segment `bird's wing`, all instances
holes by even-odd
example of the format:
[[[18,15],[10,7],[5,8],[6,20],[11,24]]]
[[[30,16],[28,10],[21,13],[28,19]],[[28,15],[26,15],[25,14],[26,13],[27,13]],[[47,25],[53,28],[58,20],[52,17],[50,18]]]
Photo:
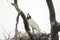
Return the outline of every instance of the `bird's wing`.
[[[40,31],[40,29],[38,25],[33,19],[29,19],[28,21],[30,26],[34,29],[38,31]]]

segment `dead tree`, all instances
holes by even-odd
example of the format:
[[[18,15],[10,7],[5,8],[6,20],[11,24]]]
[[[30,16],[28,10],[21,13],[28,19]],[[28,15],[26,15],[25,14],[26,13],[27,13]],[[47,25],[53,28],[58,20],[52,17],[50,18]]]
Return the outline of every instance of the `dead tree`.
[[[25,29],[31,39],[31,40],[35,40],[34,39],[31,33],[30,32],[29,25],[25,15],[24,14],[22,10],[18,7],[17,0],[14,0],[14,3],[11,3],[15,8],[17,10],[18,14],[16,20],[16,29],[17,31],[17,27],[19,20],[19,19],[20,14],[22,18],[24,23]],[[17,40],[17,32],[16,35],[16,39],[14,40]]]
[[[55,12],[53,5],[52,0],[46,0],[49,10],[50,14],[50,18],[51,28],[51,40],[59,40],[58,32],[60,31],[60,23],[56,21]]]

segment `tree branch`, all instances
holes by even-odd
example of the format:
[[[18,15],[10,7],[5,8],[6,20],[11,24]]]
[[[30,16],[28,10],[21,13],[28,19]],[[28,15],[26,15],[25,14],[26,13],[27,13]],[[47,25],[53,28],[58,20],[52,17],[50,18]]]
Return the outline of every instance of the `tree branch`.
[[[49,10],[50,14],[50,22],[52,22],[56,21],[55,12],[53,5],[52,0],[46,0]]]
[[[58,40],[58,36],[59,38],[58,33],[58,24],[56,20],[54,7],[53,6],[52,0],[46,0],[49,10],[50,14],[50,18],[51,26],[51,40]]]
[[[16,28],[19,21],[19,15],[20,17],[20,14],[23,19],[24,24],[25,28],[26,31],[31,39],[32,40],[34,40],[33,36],[30,32],[29,25],[27,20],[26,17],[21,9],[19,9],[17,2],[17,0],[14,0],[14,3],[11,3],[15,8],[18,12],[18,14],[16,20]]]
[[[5,29],[3,29],[4,32],[3,32],[3,36],[4,36],[5,40],[10,40],[10,33],[8,34]],[[6,33],[8,35],[8,39],[5,34]],[[4,33],[5,32],[5,33]]]

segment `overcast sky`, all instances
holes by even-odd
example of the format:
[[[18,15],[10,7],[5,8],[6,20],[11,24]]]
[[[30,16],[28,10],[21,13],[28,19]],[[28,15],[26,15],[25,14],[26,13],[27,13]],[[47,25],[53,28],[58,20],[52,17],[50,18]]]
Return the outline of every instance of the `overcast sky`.
[[[50,25],[49,16],[49,12],[48,7],[46,1],[47,0],[18,0],[18,2],[19,8],[25,13],[26,17],[28,12],[29,13],[39,26],[39,28],[47,33],[50,33],[51,26]],[[1,37],[0,38],[4,37],[3,36],[2,32],[3,33],[4,32],[3,29],[5,29],[7,33],[11,33],[11,36],[13,36],[16,22],[16,17],[18,13],[15,9],[14,6],[12,6],[9,2],[8,4],[7,0],[0,0],[0,35]],[[52,0],[53,2],[56,14],[56,18],[59,23],[60,21],[60,10],[59,12],[60,8],[60,0]],[[18,30],[21,31],[25,31],[23,26],[24,26],[21,16],[19,19]],[[13,0],[9,0],[9,1],[13,3]]]

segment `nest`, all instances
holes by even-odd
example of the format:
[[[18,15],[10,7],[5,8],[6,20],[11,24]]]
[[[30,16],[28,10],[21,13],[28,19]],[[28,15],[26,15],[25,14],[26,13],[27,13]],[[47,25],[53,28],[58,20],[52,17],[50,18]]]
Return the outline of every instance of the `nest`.
[[[40,33],[31,33],[33,36],[35,40],[49,40],[50,36],[50,34]],[[17,40],[31,40],[27,33],[21,33],[17,35]],[[15,37],[14,37],[10,40],[15,40]]]

